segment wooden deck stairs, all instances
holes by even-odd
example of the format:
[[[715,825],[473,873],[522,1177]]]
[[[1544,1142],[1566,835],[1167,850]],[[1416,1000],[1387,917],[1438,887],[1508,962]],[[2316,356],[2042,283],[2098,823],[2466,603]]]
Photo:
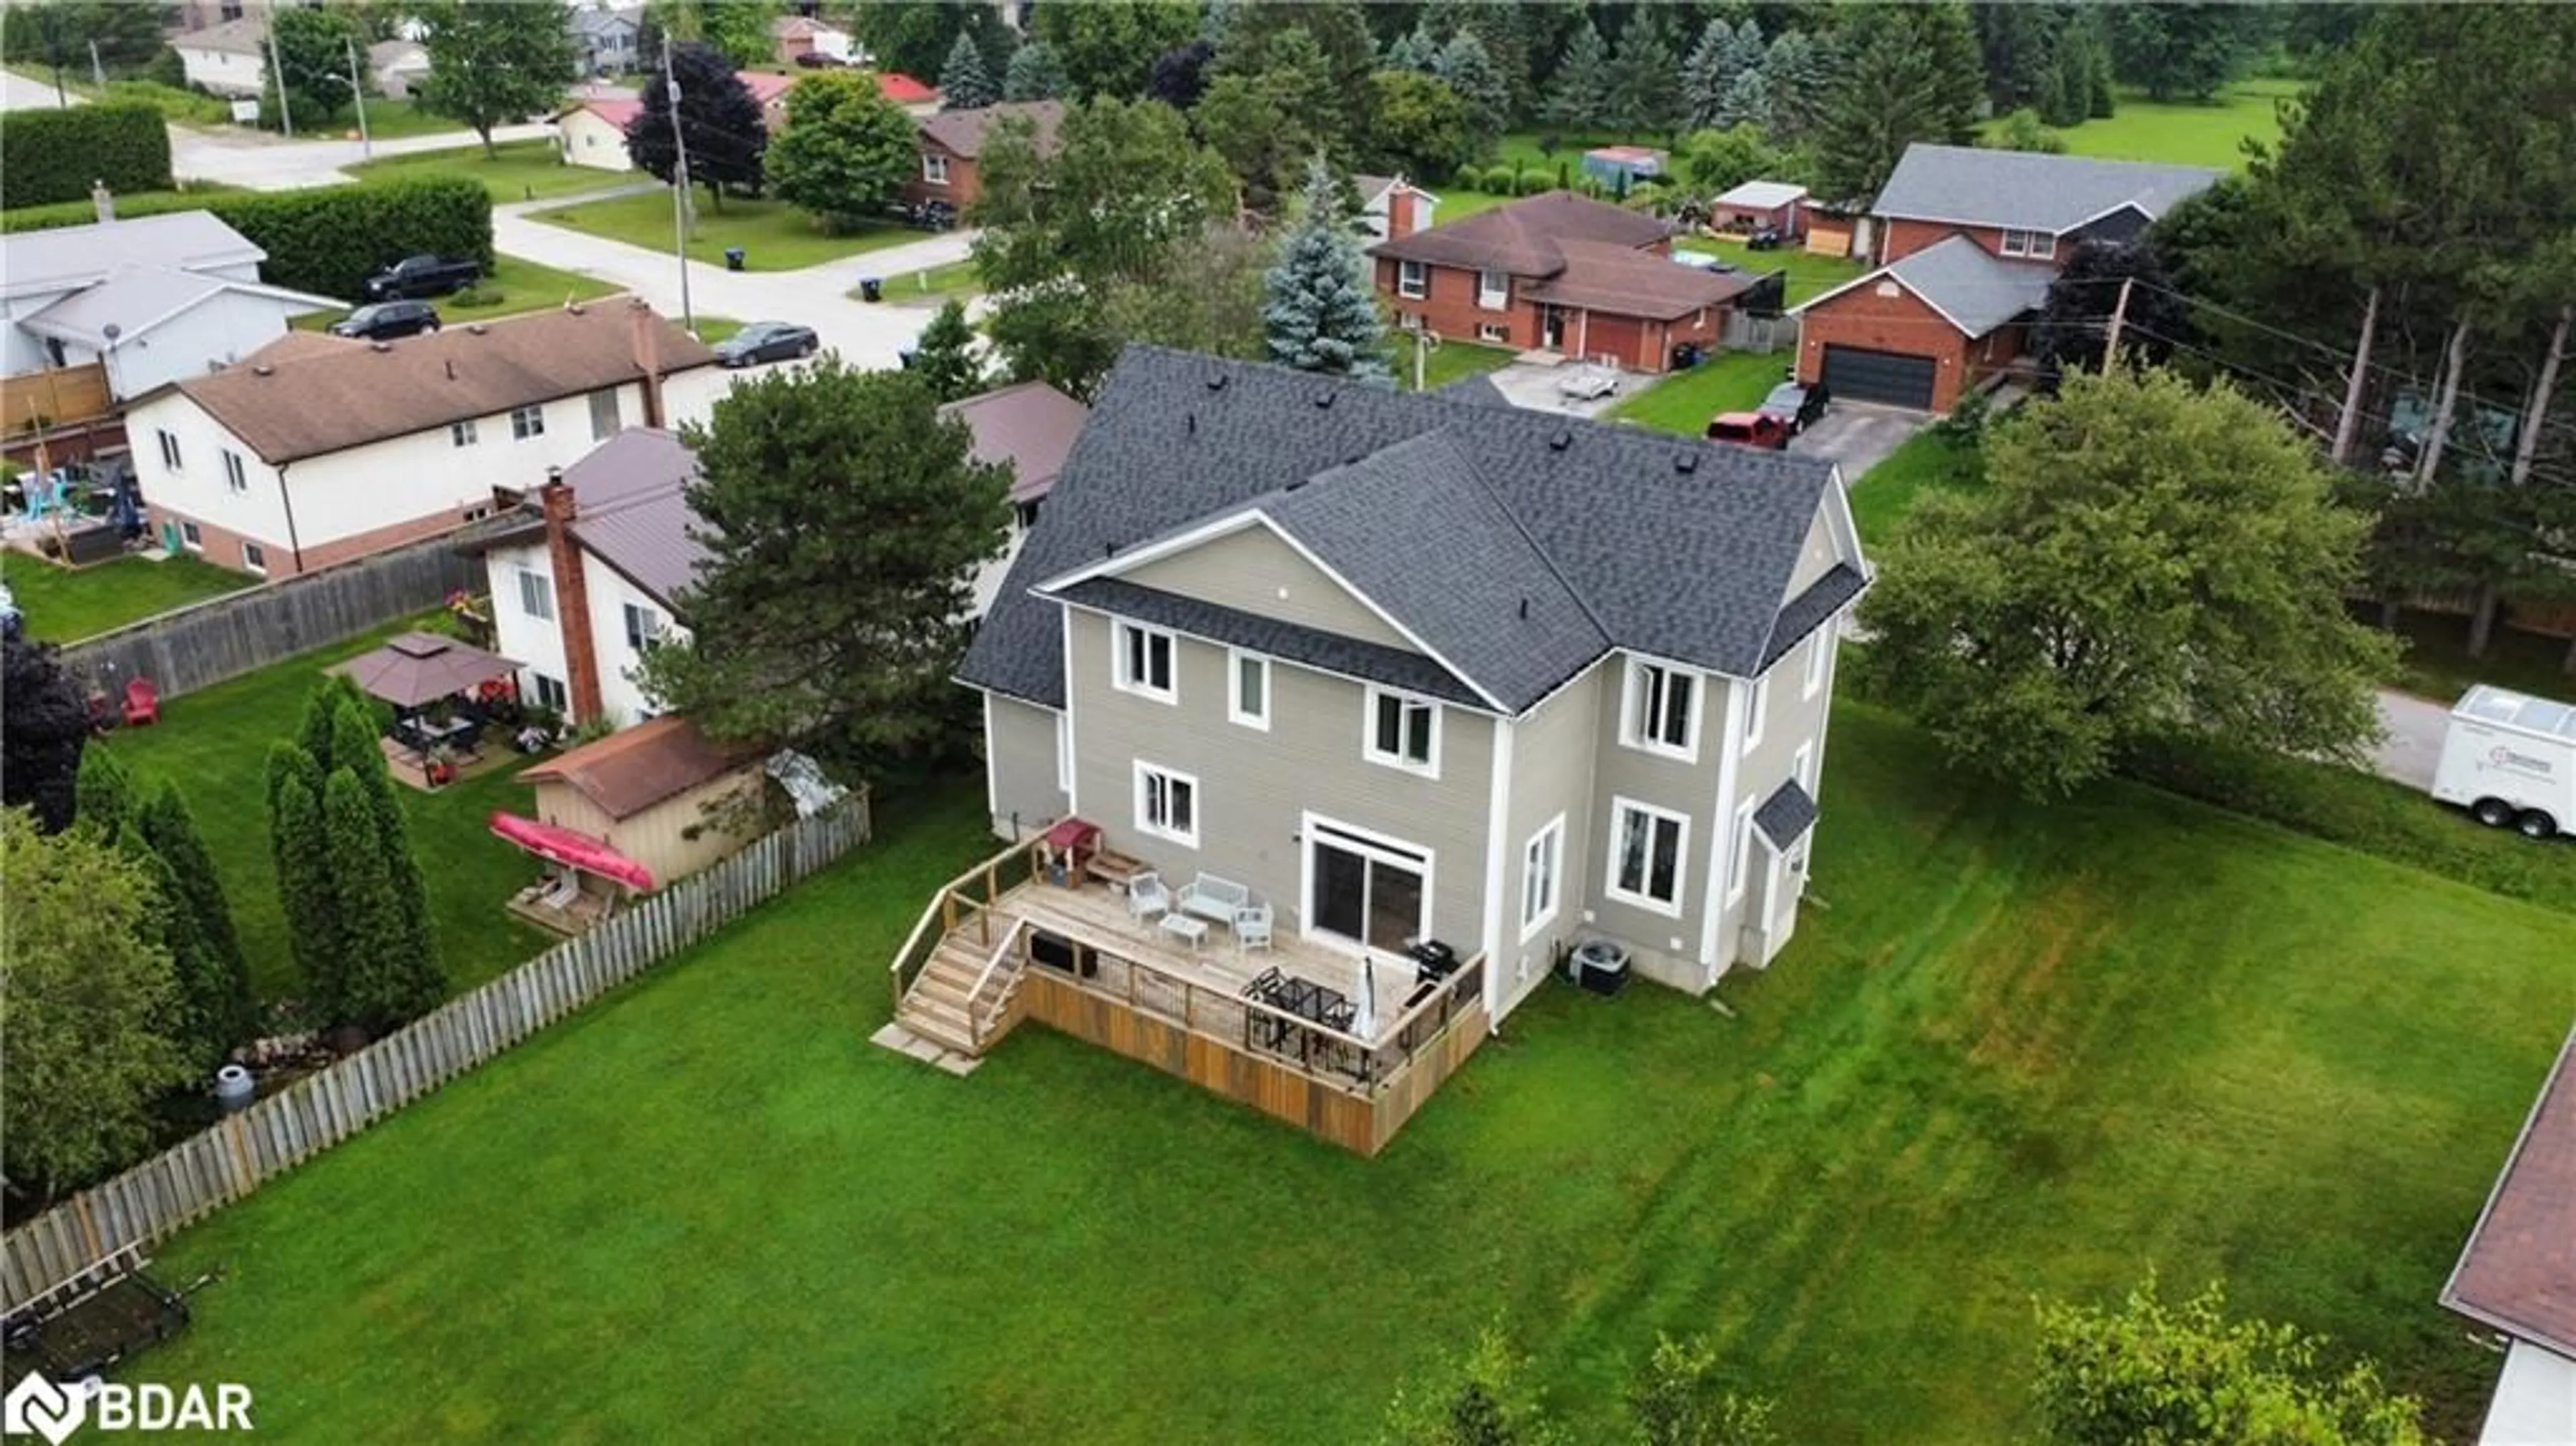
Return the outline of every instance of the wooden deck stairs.
[[[1004,890],[1003,868],[1017,859],[1025,865],[1031,845],[1025,841],[999,853],[938,891],[894,962],[895,1033],[962,1061],[978,1060],[1019,1022],[1018,988],[1026,962],[1025,921],[994,906]],[[889,1046],[924,1058],[922,1051],[894,1038]]]
[[[975,991],[988,961],[977,949],[971,928],[963,939],[953,933],[942,938],[924,968],[905,993],[897,1009],[896,1020],[917,1035],[964,1054],[979,1055],[994,1041],[977,1028]]]

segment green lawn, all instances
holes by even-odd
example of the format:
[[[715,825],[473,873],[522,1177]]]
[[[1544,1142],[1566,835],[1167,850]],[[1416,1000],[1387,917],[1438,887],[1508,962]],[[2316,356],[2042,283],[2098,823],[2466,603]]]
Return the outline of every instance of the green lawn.
[[[695,333],[702,342],[709,345],[725,340],[741,330],[747,323],[738,319],[700,314],[695,319]]]
[[[398,627],[283,662],[226,683],[164,702],[159,725],[117,732],[102,743],[134,772],[173,778],[183,791],[211,842],[260,998],[270,1001],[299,991],[267,841],[264,762],[271,742],[294,732],[306,697],[327,665],[371,648]],[[453,987],[471,987],[543,950],[550,938],[503,913],[505,899],[536,877],[535,866],[516,848],[490,835],[486,820],[495,808],[527,811],[529,792],[512,781],[517,766],[507,765],[432,794],[396,786],[409,818],[413,848],[423,867],[445,966]]]
[[[1918,499],[1928,491],[1974,487],[1981,479],[1977,449],[1927,428],[1906,440],[1852,484],[1849,498],[1855,520],[1864,544],[1874,546],[1885,541]]]
[[[1654,428],[1694,437],[1703,435],[1710,418],[1719,412],[1750,410],[1782,381],[1789,359],[1784,355],[1725,351],[1684,372],[1672,374],[1620,402],[1609,414],[1613,418],[1635,421]]]
[[[25,616],[28,637],[58,643],[75,642],[193,602],[256,585],[261,579],[210,564],[195,556],[182,554],[157,561],[131,556],[72,570],[20,552],[0,552],[0,572]]]
[[[1437,349],[1429,352],[1423,366],[1424,390],[1436,389],[1469,376],[1491,371],[1510,363],[1517,354],[1511,349],[1443,339]],[[1392,332],[1392,364],[1402,389],[1413,390],[1415,357],[1412,337],[1401,331]]]
[[[507,143],[497,148],[497,155],[487,157],[480,146],[433,152],[391,156],[348,167],[349,173],[368,182],[434,176],[464,176],[482,183],[496,204],[614,188],[633,179],[589,168],[562,164],[555,143],[543,139]]]
[[[562,305],[567,300],[588,300],[618,292],[616,285],[577,273],[564,271],[504,253],[498,255],[492,272],[472,291],[433,300],[443,323],[456,324],[505,317]],[[346,316],[347,312],[323,312],[299,318],[292,324],[305,330],[321,330]]]
[[[968,259],[928,268],[882,277],[882,297],[886,302],[939,306],[951,299],[967,300],[979,294],[982,289],[974,261]],[[853,299],[862,299],[863,288],[854,285],[846,294]]]
[[[755,271],[798,270],[919,239],[922,233],[890,224],[843,235],[826,234],[809,215],[778,200],[728,198],[721,213],[701,195],[696,210],[696,229],[687,253],[699,261],[722,266],[726,248],[738,246],[747,250],[746,268]],[[672,201],[667,189],[534,212],[536,220],[659,251],[667,251],[673,239]]]
[[[2134,91],[2123,91],[2112,117],[2086,122],[2063,132],[2069,154],[2237,169],[2244,166],[2243,140],[2275,141],[2281,133],[2275,103],[2298,94],[2304,83],[2285,79],[2249,79],[2235,82],[2210,103],[2150,101]]]
[[[468,130],[461,122],[428,113],[411,100],[370,96],[365,104],[368,135],[375,140],[399,139],[434,134],[453,134]],[[334,131],[345,131],[349,138],[355,138],[357,129],[354,111],[345,110],[333,116]]]
[[[1678,239],[1677,248],[1720,256],[1728,265],[1757,274],[1786,271],[1785,305],[1793,306],[1862,275],[1867,268],[1857,260],[1816,254],[1791,246],[1760,252],[1750,251],[1739,239],[1701,236]]]
[[[2242,1309],[2301,1322],[2381,1358],[2452,1427],[2472,1422],[2497,1366],[2433,1300],[2576,1006],[2576,922],[2125,784],[2043,811],[1947,772],[1918,733],[1866,708],[1838,715],[1812,904],[1796,942],[1768,972],[1729,981],[1731,1018],[1650,986],[1608,1002],[1551,985],[1372,1163],[1155,1072],[1030,1026],[962,1082],[867,1045],[887,1011],[882,967],[933,886],[986,848],[975,789],[885,804],[879,842],[648,978],[172,1243],[162,1263],[176,1279],[222,1266],[189,1334],[146,1360],[154,1377],[250,1382],[264,1433],[295,1440],[793,1440],[1341,1443],[1366,1438],[1397,1382],[1499,1320],[1591,1442],[1625,1371],[1661,1331],[1713,1333],[1729,1384],[1778,1396],[1787,1440],[1986,1444],[2024,1436],[2033,1297],[2109,1298],[2155,1268],[2180,1288],[2225,1274]]]

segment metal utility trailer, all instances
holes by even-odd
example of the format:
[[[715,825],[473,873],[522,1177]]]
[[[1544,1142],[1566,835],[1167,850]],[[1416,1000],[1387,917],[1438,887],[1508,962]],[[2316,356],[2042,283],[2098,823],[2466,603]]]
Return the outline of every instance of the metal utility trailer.
[[[2491,827],[2511,827],[2535,841],[2576,834],[2576,707],[2479,683],[2471,688],[2452,710],[2432,788],[2434,799],[2466,808],[2478,821]]]
[[[146,1274],[140,1254],[125,1252],[40,1295],[9,1314],[0,1344],[4,1346],[6,1385],[13,1387],[27,1372],[39,1370],[58,1384],[94,1379],[130,1355],[173,1336],[190,1324],[191,1312],[181,1292],[171,1290]]]

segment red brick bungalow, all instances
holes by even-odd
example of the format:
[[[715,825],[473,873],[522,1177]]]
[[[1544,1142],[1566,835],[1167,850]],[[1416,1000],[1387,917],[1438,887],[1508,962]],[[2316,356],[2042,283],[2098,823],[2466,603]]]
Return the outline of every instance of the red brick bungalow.
[[[1674,347],[1686,342],[1714,350],[1723,329],[1725,308],[1754,284],[1751,276],[1696,268],[1671,259],[1672,225],[1656,218],[1557,190],[1417,232],[1391,216],[1389,239],[1372,247],[1377,289],[1406,329],[1429,328],[1443,337],[1553,352],[1649,373],[1666,371]]]
[[[962,210],[980,195],[979,157],[996,121],[1021,115],[1031,120],[1040,154],[1053,151],[1064,111],[1062,102],[1052,101],[1004,103],[986,107],[944,111],[920,117],[917,122],[920,168],[905,188],[905,199],[915,204],[944,199]]]
[[[1910,146],[1871,208],[1877,234],[1879,269],[1802,304],[1797,374],[1803,381],[1822,381],[1835,397],[1938,411],[2023,353],[2029,319],[2040,307],[2064,260],[2085,240],[2127,240],[2221,175],[2211,169],[1916,143]]]

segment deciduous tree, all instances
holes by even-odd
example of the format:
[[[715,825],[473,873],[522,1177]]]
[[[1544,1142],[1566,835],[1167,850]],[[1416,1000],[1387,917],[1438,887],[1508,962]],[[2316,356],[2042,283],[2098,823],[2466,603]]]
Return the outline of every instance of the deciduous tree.
[[[1926,500],[1885,550],[1881,577],[1862,614],[1876,635],[1864,664],[1870,683],[1921,719],[1955,759],[2039,798],[2066,794],[2111,768],[2124,744],[2159,731],[2205,731],[2298,754],[2352,757],[2376,729],[2371,688],[2394,658],[2388,640],[2346,618],[2343,597],[2356,578],[2368,519],[2335,504],[2328,474],[2306,444],[2263,407],[2222,383],[2202,390],[2167,372],[2069,376],[2057,399],[2035,402],[1985,436],[1985,488]]]
[[[963,422],[939,416],[929,386],[912,373],[857,370],[830,358],[740,384],[715,403],[711,423],[682,429],[701,470],[685,489],[710,555],[685,601],[693,637],[649,648],[642,666],[643,684],[719,739],[795,745],[872,778],[941,747],[957,728],[952,672],[962,653],[974,571],[1000,552],[1008,522],[1009,469],[974,462]]]
[[[1390,1405],[1378,1439],[1379,1446],[1561,1446],[1568,1438],[1545,1405],[1527,1358],[1514,1350],[1498,1328],[1487,1327],[1464,1356],[1398,1393]]]
[[[882,212],[898,196],[919,165],[919,142],[912,117],[884,96],[873,74],[862,71],[832,71],[802,77],[786,94],[789,123],[769,149],[765,164],[773,191],[782,199],[820,217],[835,230],[854,230]]]
[[[1435,76],[1391,68],[1371,76],[1373,121],[1363,130],[1363,163],[1382,173],[1403,175],[1417,181],[1440,183],[1479,154],[1465,101]]]
[[[576,59],[564,17],[553,6],[467,3],[463,0],[449,0],[424,7],[417,16],[424,28],[421,40],[432,70],[418,97],[420,109],[464,123],[482,139],[487,155],[496,155],[492,135],[494,128],[549,111],[560,102]]]
[[[2051,385],[2064,371],[2099,371],[2103,366],[2112,316],[2122,314],[2122,359],[2130,364],[2161,364],[2192,337],[2191,307],[2174,285],[2155,246],[2142,242],[2087,242],[2077,245],[2049,290],[2031,345]],[[2126,308],[2121,311],[2124,283],[2127,290]]]
[[[1185,112],[1196,106],[1206,90],[1216,53],[1214,42],[1201,38],[1171,48],[1156,58],[1150,72],[1147,93],[1151,98]]]
[[[970,33],[961,32],[953,43],[939,73],[942,110],[981,108],[993,104],[998,97],[998,88],[989,74],[981,51]]]
[[[0,644],[0,736],[0,797],[8,808],[30,807],[39,826],[51,832],[70,826],[76,815],[78,776],[91,727],[85,690],[61,665],[55,645],[29,642],[12,630]]]
[[[1265,50],[1271,64],[1260,70],[1223,72],[1211,84],[1190,117],[1193,126],[1206,144],[1224,158],[1243,187],[1245,205],[1255,213],[1270,214],[1293,185],[1305,158],[1337,144],[1337,135],[1329,128],[1340,111],[1323,55],[1305,31],[1292,29],[1274,36]]]
[[[1280,259],[1267,276],[1268,300],[1264,320],[1271,358],[1296,369],[1368,380],[1387,380],[1386,341],[1365,260],[1351,231],[1342,224],[1338,204],[1339,182],[1323,160],[1310,162],[1301,215],[1283,243]]]
[[[2158,100],[2182,98],[2205,100],[2214,95],[2231,77],[2245,49],[2248,22],[2243,6],[2209,3],[2123,4],[2113,11],[2112,35],[2113,55],[2120,74]]]
[[[1087,0],[1083,3],[1037,5],[1032,24],[1035,37],[1054,47],[1077,96],[1128,99],[1142,94],[1156,58],[1197,38],[1201,19],[1196,6],[1183,0]]]
[[[1750,180],[1777,177],[1783,168],[1783,157],[1765,141],[1762,130],[1748,123],[1723,130],[1701,130],[1687,137],[1681,147],[1680,172],[1696,193],[1713,196]]]
[[[761,108],[725,54],[701,40],[672,46],[670,73],[657,71],[643,89],[640,111],[625,129],[629,152],[638,167],[669,185],[676,183],[679,142],[674,138],[671,81],[677,80],[680,94],[677,110],[680,136],[685,138],[690,181],[707,186],[719,212],[726,187],[756,191],[764,181],[764,157],[768,140]]]
[[[1726,1388],[1720,1375],[1716,1348],[1703,1337],[1680,1341],[1659,1334],[1655,1348],[1628,1387],[1626,1402],[1640,1446],[1777,1446],[1780,1438],[1772,1426],[1774,1404],[1764,1398],[1744,1395]]]
[[[907,366],[922,381],[937,401],[945,404],[984,390],[983,365],[977,351],[977,337],[966,317],[964,303],[951,298],[923,331]]]
[[[275,64],[266,71],[262,112],[264,124],[278,119],[281,87],[292,122],[301,129],[320,129],[352,106],[349,71],[349,47],[356,42],[357,30],[350,18],[338,11],[298,7],[278,7],[269,17]]]

